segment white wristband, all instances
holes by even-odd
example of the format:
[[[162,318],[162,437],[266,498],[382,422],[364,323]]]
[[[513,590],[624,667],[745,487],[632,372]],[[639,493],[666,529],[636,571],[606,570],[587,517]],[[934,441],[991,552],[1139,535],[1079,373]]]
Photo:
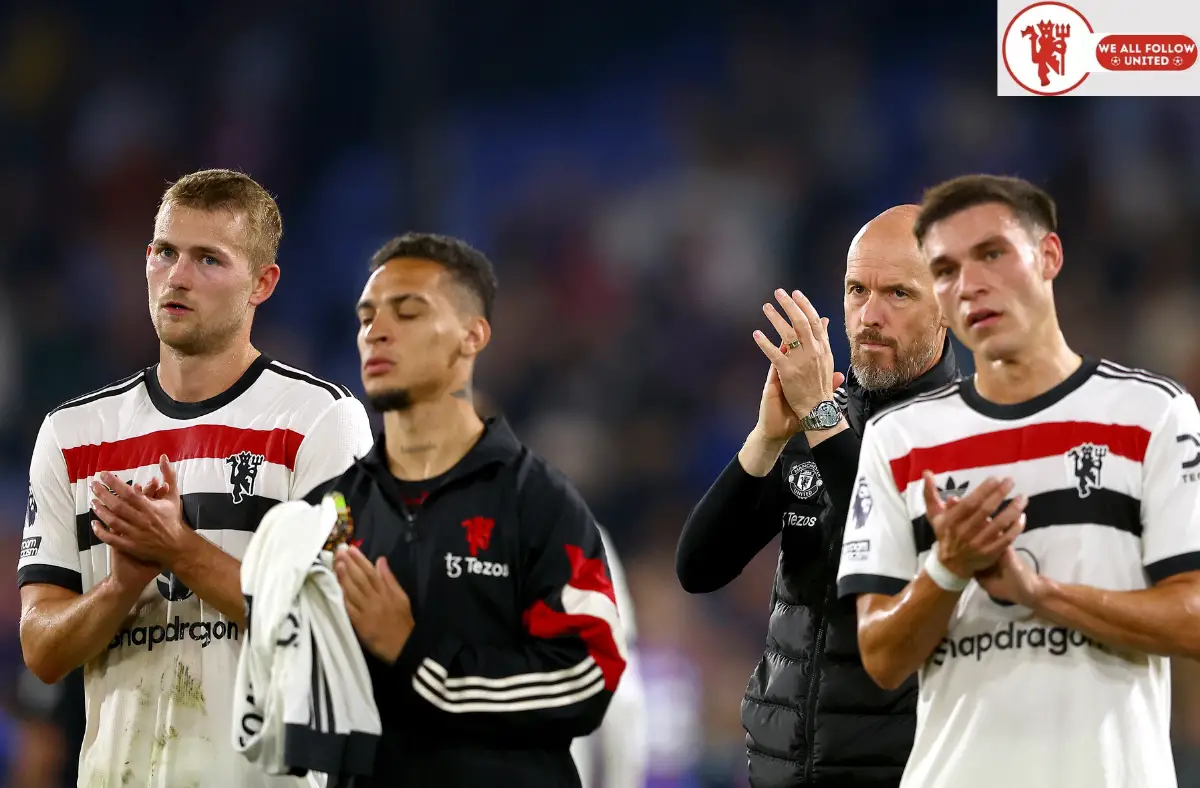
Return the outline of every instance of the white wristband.
[[[937,554],[936,542],[928,555],[924,568],[926,573],[935,584],[942,589],[949,592],[960,592],[965,589],[970,582],[970,578],[962,578],[944,566],[940,561]]]

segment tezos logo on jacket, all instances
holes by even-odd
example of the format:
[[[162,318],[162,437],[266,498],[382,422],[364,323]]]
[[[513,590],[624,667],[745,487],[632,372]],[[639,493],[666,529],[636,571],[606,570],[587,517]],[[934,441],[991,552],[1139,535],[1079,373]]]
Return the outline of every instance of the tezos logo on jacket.
[[[466,532],[465,536],[470,556],[458,556],[448,552],[445,556],[447,576],[451,578],[460,577],[463,573],[499,577],[509,577],[509,565],[478,559],[479,553],[488,549],[492,532],[495,524],[494,519],[478,516],[464,520],[461,524]]]
[[[793,463],[788,476],[788,483],[792,493],[797,499],[806,500],[812,498],[820,492],[822,484],[820,475],[816,463],[811,461]]]
[[[230,483],[232,490],[233,504],[240,504],[244,499],[253,495],[253,489],[259,467],[265,462],[265,455],[257,454],[244,450],[225,459],[225,463],[230,466]]]

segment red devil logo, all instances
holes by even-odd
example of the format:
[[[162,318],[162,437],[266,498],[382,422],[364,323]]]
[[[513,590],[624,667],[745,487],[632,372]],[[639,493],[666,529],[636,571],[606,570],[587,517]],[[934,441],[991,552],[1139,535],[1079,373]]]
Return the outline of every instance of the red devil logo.
[[[471,556],[477,556],[479,552],[488,548],[492,531],[494,526],[494,519],[477,516],[463,521],[462,525],[466,532],[466,539]]]

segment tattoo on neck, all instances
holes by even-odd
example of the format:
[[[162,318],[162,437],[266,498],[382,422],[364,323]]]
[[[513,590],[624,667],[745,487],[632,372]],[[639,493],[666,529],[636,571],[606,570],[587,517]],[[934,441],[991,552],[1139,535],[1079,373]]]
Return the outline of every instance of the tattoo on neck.
[[[470,400],[471,398],[471,392],[469,387],[465,387],[463,388],[452,392],[451,396],[459,399]]]

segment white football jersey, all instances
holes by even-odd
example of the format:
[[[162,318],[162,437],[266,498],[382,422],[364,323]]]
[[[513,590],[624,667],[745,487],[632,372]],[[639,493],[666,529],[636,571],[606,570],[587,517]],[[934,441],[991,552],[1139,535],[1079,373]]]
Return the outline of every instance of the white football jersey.
[[[1026,529],[1015,542],[1016,553],[1043,575],[1060,582],[1117,591],[1137,591],[1178,573],[1200,570],[1200,413],[1194,399],[1173,381],[1104,361],[1086,360],[1080,369],[1053,390],[1025,403],[1001,406],[982,399],[968,379],[894,407],[868,423],[846,527],[839,576],[839,594],[898,593],[917,575],[936,540],[925,513],[922,472],[932,471],[943,496],[965,494],[989,476],[1014,478],[1014,495],[1029,495]],[[960,598],[943,640],[921,669],[916,741],[901,784],[906,788],[1011,788],[1172,788],[1177,785],[1170,741],[1170,682],[1168,658],[1106,646],[1081,633],[1038,618],[1029,610],[991,597],[973,581]]]
[[[44,418],[32,457],[27,515],[18,569],[18,584],[50,583],[84,594],[109,574],[109,549],[91,531],[90,482],[106,470],[131,483],[145,483],[158,475],[158,458],[164,454],[173,462],[182,496],[185,519],[197,532],[240,560],[263,514],[278,502],[299,499],[320,483],[338,475],[369,450],[373,442],[365,408],[346,390],[261,355],[234,386],[217,397],[196,404],[173,401],[158,384],[157,366],[61,406]],[[307,785],[301,777],[269,777],[234,752],[230,742],[234,675],[244,632],[168,573],[151,582],[105,653],[85,666],[87,729],[80,758],[79,785],[215,788]]]

